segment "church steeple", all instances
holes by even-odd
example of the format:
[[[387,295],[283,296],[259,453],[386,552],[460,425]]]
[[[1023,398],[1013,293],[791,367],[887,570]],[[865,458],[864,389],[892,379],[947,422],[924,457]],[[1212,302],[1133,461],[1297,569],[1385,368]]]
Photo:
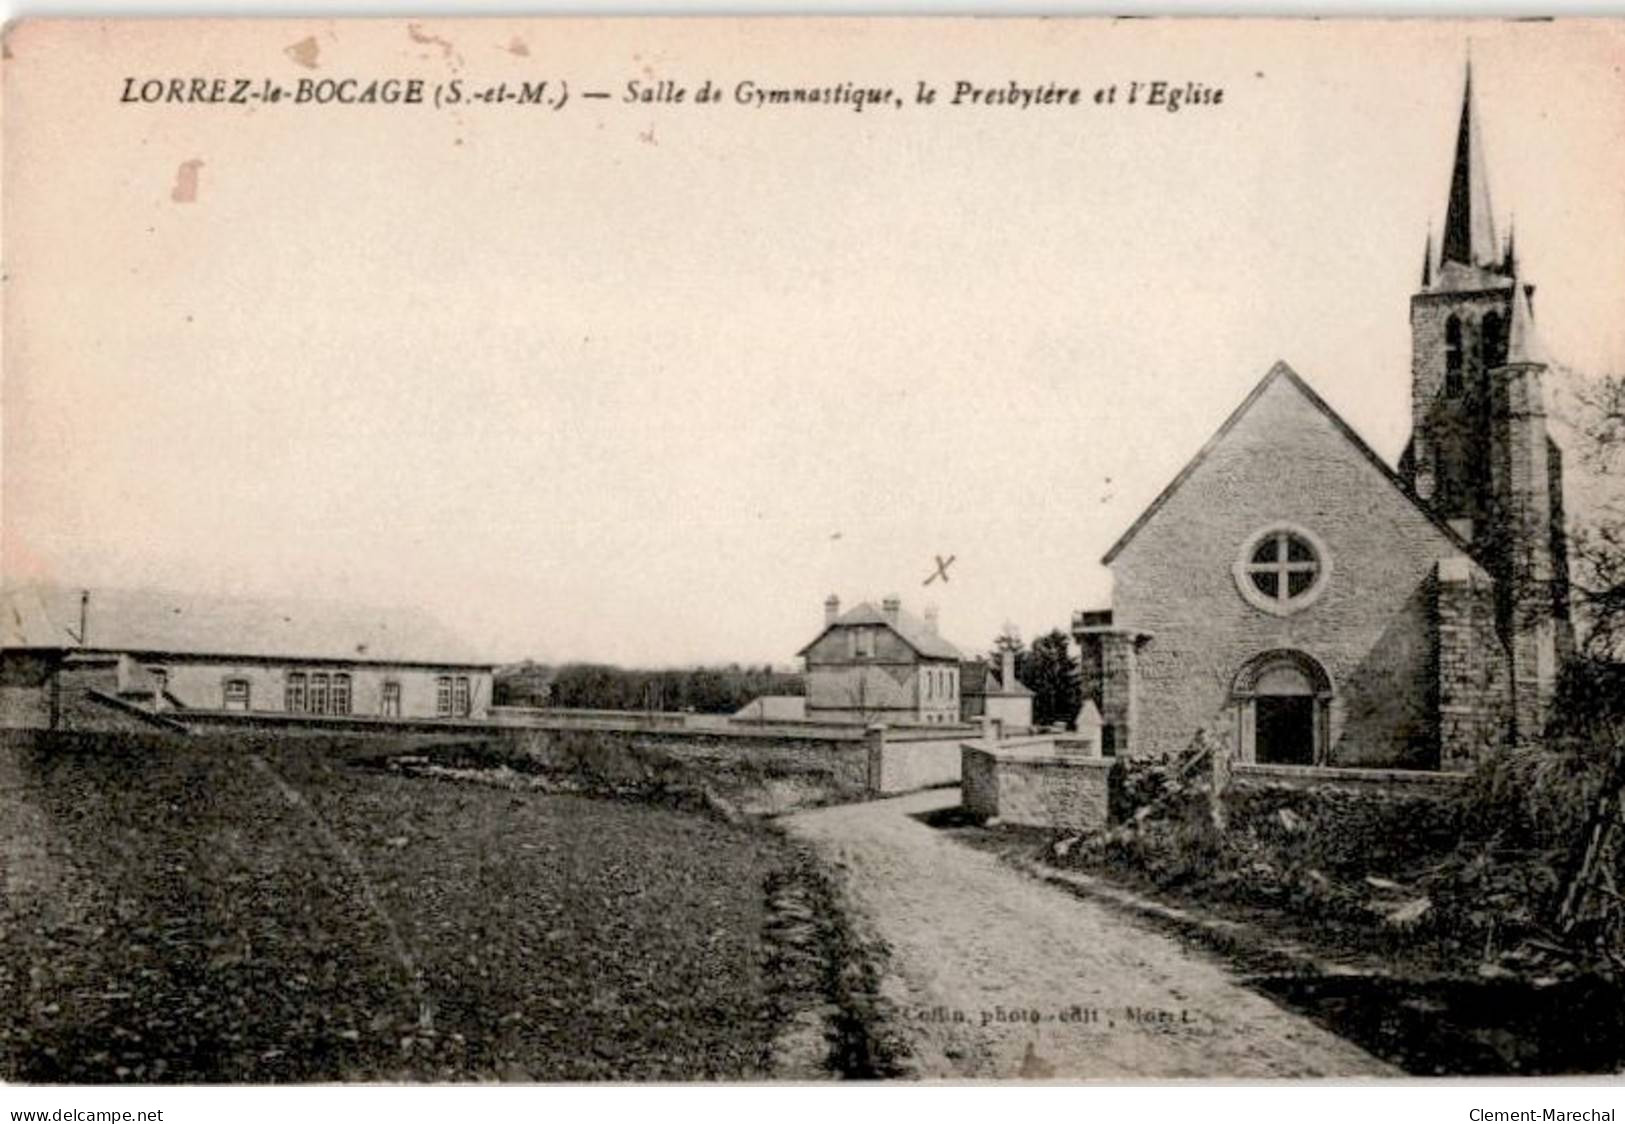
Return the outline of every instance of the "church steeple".
[[[1485,154],[1473,97],[1470,60],[1467,69],[1442,246],[1441,264],[1456,262],[1468,266],[1494,267],[1500,264],[1489,194]]]
[[[1470,63],[1464,81],[1447,212],[1438,258],[1427,255],[1421,288],[1409,301],[1412,338],[1412,435],[1401,467],[1416,496],[1465,540],[1493,579],[1496,628],[1506,649],[1514,726],[1520,737],[1538,733],[1549,709],[1558,666],[1572,648],[1562,496],[1562,455],[1548,431],[1543,385],[1549,361],[1536,331],[1531,296],[1510,224],[1505,244],[1497,240]]]
[[[1432,285],[1432,265],[1434,253],[1431,224],[1430,223],[1425,244],[1424,259],[1421,280],[1421,287],[1424,291]]]
[[[1528,293],[1529,288],[1514,278],[1511,319],[1508,331],[1508,341],[1506,361],[1508,365],[1544,365],[1546,361],[1544,349],[1535,331],[1531,304]]]

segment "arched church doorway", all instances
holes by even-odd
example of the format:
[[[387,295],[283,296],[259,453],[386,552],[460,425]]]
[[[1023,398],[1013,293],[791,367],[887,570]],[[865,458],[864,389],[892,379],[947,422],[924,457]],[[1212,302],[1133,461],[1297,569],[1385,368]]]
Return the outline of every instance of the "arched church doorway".
[[[1317,661],[1302,652],[1283,650],[1266,653],[1249,661],[1237,676],[1234,691],[1240,726],[1238,742],[1242,760],[1265,764],[1312,765],[1326,761],[1329,704],[1331,696],[1329,679]]]

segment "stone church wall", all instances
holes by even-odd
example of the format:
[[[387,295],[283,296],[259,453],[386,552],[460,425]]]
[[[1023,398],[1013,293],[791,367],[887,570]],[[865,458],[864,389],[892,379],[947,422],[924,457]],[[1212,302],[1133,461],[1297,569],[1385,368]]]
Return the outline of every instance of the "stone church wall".
[[[1230,730],[1236,720],[1231,691],[1241,666],[1261,653],[1283,649],[1305,652],[1324,668],[1334,691],[1329,710],[1329,764],[1431,768],[1437,764],[1432,578],[1438,559],[1458,553],[1454,543],[1401,493],[1288,377],[1277,377],[1113,561],[1115,625],[1151,634],[1138,651],[1139,693],[1135,727],[1122,754],[1177,752],[1202,728]],[[1281,617],[1260,610],[1239,594],[1233,567],[1245,543],[1256,531],[1279,524],[1303,527],[1323,542],[1332,568],[1321,596],[1306,607]]]

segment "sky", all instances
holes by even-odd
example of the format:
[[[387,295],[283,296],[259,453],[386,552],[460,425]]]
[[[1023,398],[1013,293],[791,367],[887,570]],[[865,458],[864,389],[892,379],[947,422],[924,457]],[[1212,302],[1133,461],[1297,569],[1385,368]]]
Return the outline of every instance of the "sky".
[[[945,636],[976,653],[1009,623],[1031,638],[1111,600],[1102,555],[1277,359],[1291,363],[1384,457],[1396,458],[1409,425],[1408,297],[1417,288],[1428,229],[1440,230],[1469,48],[1499,229],[1511,219],[1547,350],[1578,374],[1625,369],[1625,29],[1592,23],[858,22],[463,22],[427,19],[370,22],[22,25],[9,35],[4,88],[4,358],[0,566],[5,578],[421,606],[492,659],[788,663],[819,629],[826,595],[938,606]],[[120,105],[126,76],[272,77],[570,82],[575,100],[557,112],[533,107]],[[943,87],[961,81],[1099,87],[1160,79],[1224,90],[1222,104],[1187,107],[743,107],[730,101],[736,83]],[[709,77],[730,96],[716,106],[623,104],[628,80],[698,86]]]

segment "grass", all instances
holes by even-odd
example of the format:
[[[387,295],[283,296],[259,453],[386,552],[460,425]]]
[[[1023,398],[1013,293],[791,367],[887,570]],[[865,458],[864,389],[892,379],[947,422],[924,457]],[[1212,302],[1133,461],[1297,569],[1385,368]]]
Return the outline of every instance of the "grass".
[[[405,778],[346,765],[309,747],[260,743],[232,751],[184,744],[134,753],[21,751],[25,796],[45,814],[54,880],[39,893],[9,895],[0,932],[0,1077],[30,1082],[267,1082],[350,1080],[745,1079],[766,1074],[774,1032],[788,1005],[764,938],[769,909],[764,888],[799,862],[782,838],[751,823],[734,825],[666,807]]]

